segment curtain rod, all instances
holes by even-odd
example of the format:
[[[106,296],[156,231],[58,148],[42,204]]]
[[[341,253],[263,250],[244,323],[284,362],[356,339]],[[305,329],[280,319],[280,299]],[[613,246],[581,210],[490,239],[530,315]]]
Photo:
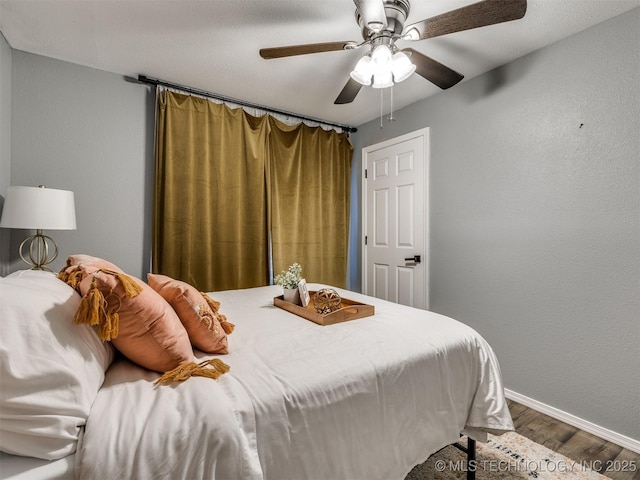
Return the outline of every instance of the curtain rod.
[[[189,87],[148,77],[144,75],[138,75],[138,82],[154,86],[162,86],[179,90],[189,93],[226,102],[230,102],[251,108],[259,109],[271,113],[294,117],[302,120],[306,120],[334,127],[338,127],[348,132],[356,132],[357,128],[346,125],[330,122],[316,118],[303,116],[295,113],[279,110],[250,103],[233,98],[210,92]]]

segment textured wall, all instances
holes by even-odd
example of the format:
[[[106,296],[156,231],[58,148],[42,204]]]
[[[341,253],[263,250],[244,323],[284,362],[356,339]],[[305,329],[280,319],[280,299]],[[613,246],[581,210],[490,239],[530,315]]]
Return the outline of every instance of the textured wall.
[[[640,9],[636,9],[395,113],[397,121],[380,129],[378,120],[361,126],[355,137],[358,173],[362,147],[427,126],[431,133],[431,261],[430,282],[431,309],[457,318],[477,329],[494,347],[501,362],[507,388],[632,438],[640,439],[640,151],[640,37]],[[360,285],[360,265],[352,266],[352,284]],[[360,251],[354,246],[355,259]]]
[[[48,232],[57,242],[61,250],[60,257],[54,264],[54,270],[59,270],[70,253],[88,253],[109,259],[131,274],[141,276],[146,274],[149,265],[153,147],[153,97],[144,86],[126,82],[121,76],[15,50],[13,56],[11,184],[33,186],[43,184],[48,187],[75,191],[78,230]]]

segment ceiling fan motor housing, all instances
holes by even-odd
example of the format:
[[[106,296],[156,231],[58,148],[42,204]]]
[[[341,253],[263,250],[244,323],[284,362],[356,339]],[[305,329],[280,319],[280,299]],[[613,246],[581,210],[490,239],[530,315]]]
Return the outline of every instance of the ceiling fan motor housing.
[[[384,36],[389,37],[402,35],[404,24],[410,12],[410,5],[409,0],[384,0],[384,8],[387,22],[387,26],[384,30],[377,32],[369,28],[364,19],[359,9],[356,9],[356,19],[358,24],[361,28],[363,38],[367,41],[373,40],[379,36]]]

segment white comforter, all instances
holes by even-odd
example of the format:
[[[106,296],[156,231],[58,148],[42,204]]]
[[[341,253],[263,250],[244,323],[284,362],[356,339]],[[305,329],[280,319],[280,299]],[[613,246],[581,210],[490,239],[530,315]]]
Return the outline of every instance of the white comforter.
[[[279,286],[211,293],[236,329],[230,337],[230,355],[220,356],[232,369],[217,380],[194,378],[174,386],[152,387],[157,375],[122,360],[113,365],[92,409],[76,458],[76,477],[84,479],[211,479],[226,480],[259,479],[273,480],[402,479],[416,465],[443,446],[455,441],[464,429],[480,440],[484,431],[498,433],[514,429],[505,402],[499,365],[491,348],[473,329],[447,317],[339,290],[341,296],[375,305],[375,316],[322,327],[273,306],[273,297],[281,294]]]

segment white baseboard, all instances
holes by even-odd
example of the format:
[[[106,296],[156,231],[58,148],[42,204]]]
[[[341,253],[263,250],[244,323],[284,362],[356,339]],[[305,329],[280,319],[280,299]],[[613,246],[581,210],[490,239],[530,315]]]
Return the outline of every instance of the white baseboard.
[[[616,444],[626,449],[640,454],[640,441],[626,436],[610,430],[548,405],[505,388],[505,395],[507,398],[575,427],[599,437],[605,440]]]

